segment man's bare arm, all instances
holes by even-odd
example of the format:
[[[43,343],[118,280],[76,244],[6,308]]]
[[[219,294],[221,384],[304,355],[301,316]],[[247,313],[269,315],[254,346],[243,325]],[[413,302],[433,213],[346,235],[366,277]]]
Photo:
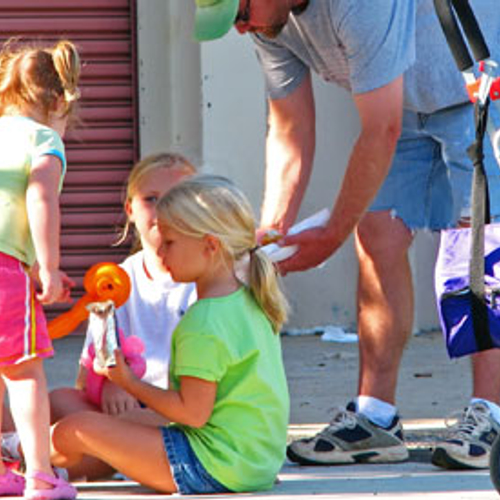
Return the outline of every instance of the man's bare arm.
[[[354,99],[361,120],[361,132],[353,148],[339,193],[335,202],[329,222],[325,228],[314,229],[283,239],[283,245],[299,245],[299,250],[295,255],[278,265],[281,273],[304,270],[317,266],[331,256],[346,240],[363,216],[378,192],[389,170],[400,133],[403,109],[403,78],[399,77],[387,85],[373,91],[356,95]]]
[[[273,228],[284,234],[295,220],[308,184],[312,168],[315,145],[315,114],[313,93],[310,76],[307,76],[298,88],[287,97],[269,101],[268,132],[266,144],[266,177],[264,197],[261,214],[261,228],[266,229]]]

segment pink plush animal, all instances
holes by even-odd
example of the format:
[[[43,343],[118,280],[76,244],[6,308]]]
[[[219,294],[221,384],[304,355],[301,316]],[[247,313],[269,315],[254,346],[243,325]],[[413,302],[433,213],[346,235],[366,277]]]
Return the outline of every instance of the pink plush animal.
[[[139,337],[132,335],[126,337],[121,329],[118,329],[120,344],[120,348],[128,365],[137,377],[142,378],[146,371],[146,361],[143,356],[144,349],[144,345],[142,341]],[[81,363],[87,370],[85,389],[88,400],[97,406],[101,407],[102,392],[104,383],[106,377],[98,374],[94,371],[95,348],[93,343],[90,343],[86,353],[82,356]]]

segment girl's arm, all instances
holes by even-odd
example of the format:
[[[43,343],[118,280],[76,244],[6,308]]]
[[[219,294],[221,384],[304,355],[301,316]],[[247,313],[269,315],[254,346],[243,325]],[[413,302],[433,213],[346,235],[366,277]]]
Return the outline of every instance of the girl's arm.
[[[193,377],[181,377],[180,391],[176,391],[169,389],[165,390],[144,382],[136,377],[127,365],[121,352],[116,350],[117,362],[116,366],[107,368],[104,374],[112,381],[127,391],[151,409],[155,411],[170,421],[197,428],[206,424],[212,413],[215,401],[217,387],[216,383]]]
[[[60,260],[60,220],[59,197],[58,189],[62,167],[59,159],[51,155],[44,155],[33,163],[26,193],[26,200],[29,223],[37,259],[39,279],[43,289],[37,298],[45,304],[68,299],[70,282],[66,275],[59,270]]]

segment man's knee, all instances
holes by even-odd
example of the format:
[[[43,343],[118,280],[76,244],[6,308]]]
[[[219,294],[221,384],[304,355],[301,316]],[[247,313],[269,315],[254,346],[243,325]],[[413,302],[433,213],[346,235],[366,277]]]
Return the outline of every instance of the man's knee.
[[[387,210],[383,212],[370,212],[366,214],[360,222],[356,230],[356,245],[358,257],[361,261],[366,258],[375,261],[382,261],[387,260],[394,261],[407,253],[413,239],[412,233],[401,220],[392,216]]]

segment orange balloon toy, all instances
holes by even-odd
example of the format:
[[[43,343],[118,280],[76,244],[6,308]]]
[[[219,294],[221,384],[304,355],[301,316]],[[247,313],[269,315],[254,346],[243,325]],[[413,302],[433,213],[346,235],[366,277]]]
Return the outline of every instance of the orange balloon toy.
[[[69,334],[76,329],[81,322],[88,318],[89,313],[86,308],[89,303],[112,300],[117,308],[124,304],[129,297],[131,285],[129,277],[125,270],[114,263],[106,263],[95,264],[86,272],[83,283],[86,294],[79,299],[71,309],[49,322],[48,327],[49,334],[52,339],[60,338]]]

